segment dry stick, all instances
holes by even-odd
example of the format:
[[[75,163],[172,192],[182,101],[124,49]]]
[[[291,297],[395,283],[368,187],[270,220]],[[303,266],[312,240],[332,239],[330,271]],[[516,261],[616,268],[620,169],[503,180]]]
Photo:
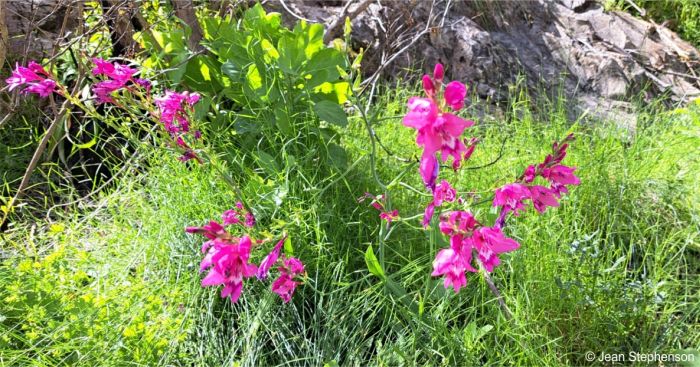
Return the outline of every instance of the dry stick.
[[[495,296],[507,320],[512,320],[513,316],[512,313],[506,304],[504,298],[490,276],[489,272],[485,268],[481,261],[477,258],[476,262],[478,265],[490,290]]]
[[[45,150],[49,140],[53,135],[62,120],[61,118],[66,109],[69,102],[67,99],[61,107],[60,112],[56,114],[52,122],[34,153],[30,162],[25,172],[21,182],[15,194],[7,204],[8,210],[4,213],[0,226],[5,223],[10,212],[15,203],[21,196],[29,181],[31,175],[35,169],[41,157]],[[55,106],[52,95],[50,95],[51,102]]]

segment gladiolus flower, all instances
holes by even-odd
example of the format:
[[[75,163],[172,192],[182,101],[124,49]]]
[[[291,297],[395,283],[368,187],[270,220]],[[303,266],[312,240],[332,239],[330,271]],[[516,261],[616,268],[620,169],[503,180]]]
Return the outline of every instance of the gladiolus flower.
[[[495,191],[495,197],[493,202],[493,206],[501,206],[506,211],[513,211],[514,215],[518,216],[520,211],[525,211],[525,206],[523,201],[530,198],[530,192],[525,185],[515,183],[503,186]]]
[[[479,258],[484,267],[488,272],[492,272],[495,267],[500,264],[499,254],[513,251],[519,248],[520,246],[518,242],[504,236],[500,229],[492,227],[481,227],[474,232],[474,236],[470,239],[473,241],[474,248],[476,248]]]
[[[30,61],[27,67],[20,66],[17,64],[10,77],[5,80],[9,87],[8,90],[11,91],[26,84],[27,85],[21,92],[25,94],[32,93],[39,95],[41,97],[47,97],[55,91],[57,86],[56,82],[49,78],[49,73],[40,65],[33,61]]]
[[[544,213],[547,207],[558,207],[559,205],[556,195],[552,190],[542,186],[537,185],[529,187],[533,204],[533,205],[538,212]]]
[[[358,198],[358,202],[362,202],[366,199],[372,199],[371,206],[380,211],[380,219],[384,220],[389,223],[398,218],[399,218],[399,214],[398,210],[387,211],[385,208],[385,199],[384,195],[375,196],[369,193],[365,193],[362,197]]]
[[[278,269],[281,275],[272,283],[272,291],[277,294],[283,299],[284,303],[288,303],[290,300],[297,286],[300,282],[294,280],[295,277],[304,273],[304,267],[303,262],[293,257],[283,259],[283,264]]]
[[[436,187],[433,193],[433,201],[425,208],[424,218],[422,223],[424,227],[428,226],[433,216],[435,207],[438,207],[442,205],[443,201],[450,202],[454,202],[456,199],[456,190],[450,185],[448,181],[442,180]]]
[[[239,299],[243,286],[243,280],[256,274],[257,267],[253,264],[248,263],[251,246],[251,241],[248,236],[244,236],[235,244],[226,243],[217,241],[208,249],[208,256],[202,261],[201,268],[205,269],[209,268],[209,272],[204,278],[201,283],[203,287],[209,286],[224,285],[220,295],[223,298],[229,297],[234,304]]]
[[[446,103],[455,111],[461,110],[464,106],[464,101],[466,97],[466,93],[467,91],[466,87],[463,83],[456,81],[451,81],[446,87],[444,93],[444,98]]]
[[[275,246],[271,252],[263,259],[258,268],[257,275],[256,275],[258,279],[263,280],[268,276],[269,270],[277,261],[282,247],[283,247],[284,243],[287,238],[286,234]]]
[[[577,169],[574,167],[569,167],[562,165],[557,165],[551,168],[544,168],[542,171],[542,177],[547,178],[550,182],[562,185],[580,185],[580,179],[572,173]]]
[[[434,66],[433,78],[438,84],[442,83],[442,81],[444,77],[444,69],[442,64],[438,63]]]

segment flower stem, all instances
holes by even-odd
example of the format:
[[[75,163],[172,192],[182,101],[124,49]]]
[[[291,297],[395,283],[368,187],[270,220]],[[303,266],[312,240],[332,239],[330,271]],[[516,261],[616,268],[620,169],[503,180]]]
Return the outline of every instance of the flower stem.
[[[480,269],[489,288],[496,298],[503,313],[507,320],[512,320],[513,316],[512,313],[506,304],[504,298],[500,292],[498,288],[490,276],[490,274],[485,268],[479,259],[477,257],[476,261]]]

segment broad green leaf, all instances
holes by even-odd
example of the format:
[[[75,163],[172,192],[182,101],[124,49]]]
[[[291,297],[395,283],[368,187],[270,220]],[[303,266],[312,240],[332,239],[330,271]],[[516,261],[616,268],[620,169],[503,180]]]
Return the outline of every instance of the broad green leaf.
[[[341,106],[336,103],[329,101],[324,100],[315,103],[313,109],[320,119],[333,124],[343,127],[347,126],[348,121],[345,112]]]
[[[246,79],[251,89],[256,90],[261,88],[262,86],[262,78],[260,74],[256,65],[251,65],[248,69],[248,71],[246,75]]]
[[[277,173],[278,169],[277,165],[273,156],[263,151],[259,150],[257,153],[257,157],[261,167],[265,170],[270,174],[273,175]]]
[[[290,136],[294,133],[290,124],[289,116],[286,110],[282,106],[278,106],[275,110],[275,116],[276,124],[282,134],[286,136]]]
[[[386,277],[380,263],[375,255],[371,243],[367,249],[365,253],[365,261],[367,266],[370,273],[384,280]]]

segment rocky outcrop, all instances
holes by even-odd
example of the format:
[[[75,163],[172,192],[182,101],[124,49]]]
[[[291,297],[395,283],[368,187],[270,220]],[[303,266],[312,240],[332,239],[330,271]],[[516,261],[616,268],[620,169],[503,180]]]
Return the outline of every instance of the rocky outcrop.
[[[472,88],[479,96],[497,101],[507,98],[508,88],[514,84],[518,75],[524,75],[530,91],[561,91],[574,101],[579,113],[584,110],[603,117],[610,113],[626,115],[634,107],[629,101],[639,96],[648,99],[666,95],[668,103],[683,103],[700,96],[700,86],[697,74],[700,57],[698,51],[667,28],[617,11],[607,12],[599,2],[583,0],[485,2],[481,1],[442,1],[392,0],[370,5],[365,12],[353,20],[353,39],[355,46],[367,49],[365,71],[371,73],[387,58],[385,54],[398,51],[397,37],[409,38],[427,26],[431,29],[405,53],[384,70],[388,76],[400,75],[402,69],[422,64],[427,68],[438,61],[449,66],[450,77],[471,82]],[[346,4],[342,1],[332,2],[286,1],[287,9],[276,7],[274,2],[267,5],[284,14],[290,9],[307,18],[330,23]]]
[[[16,57],[42,58],[50,54],[54,47],[64,36],[76,27],[81,18],[77,12],[79,9],[76,0],[21,0],[17,1],[3,1],[4,20],[9,36],[7,40],[7,54]]]

